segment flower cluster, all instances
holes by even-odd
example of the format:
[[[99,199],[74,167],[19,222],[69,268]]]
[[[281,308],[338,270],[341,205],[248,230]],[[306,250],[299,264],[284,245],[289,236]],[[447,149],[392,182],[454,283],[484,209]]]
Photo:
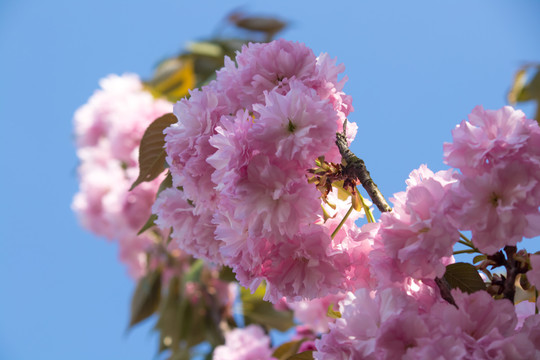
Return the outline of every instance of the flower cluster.
[[[344,70],[325,54],[316,57],[304,44],[279,40],[266,44],[249,44],[236,55],[237,65],[227,58],[225,68],[218,71],[216,80],[177,103],[173,108],[179,122],[165,130],[167,159],[176,189],[162,193],[154,208],[161,227],[173,227],[172,236],[180,248],[198,257],[232,267],[241,285],[255,289],[263,279],[268,283],[266,298],[276,302],[283,296],[293,299],[314,298],[354,288],[356,284],[365,282],[363,269],[355,269],[359,259],[366,256],[364,243],[353,239],[360,234],[353,221],[361,214],[356,212],[345,225],[339,237],[332,239],[331,234],[350,206],[350,201],[336,201],[336,218],[325,221],[319,190],[307,181],[308,170],[314,167],[317,158],[323,156],[329,161],[340,162],[340,154],[335,142],[335,133],[343,130],[344,121],[352,109],[351,98],[341,91],[346,79],[338,80],[338,74]],[[347,129],[350,142],[355,137],[356,125],[352,122]]]
[[[444,145],[447,164],[459,167],[460,173],[453,170],[432,173],[425,165],[411,173],[406,191],[394,195],[392,212],[382,214],[379,223],[364,225],[360,239],[371,239],[373,247],[369,255],[369,264],[374,280],[371,285],[350,293],[339,304],[342,317],[329,325],[331,331],[316,342],[315,359],[416,359],[420,358],[491,359],[497,358],[532,359],[540,356],[540,347],[537,340],[540,318],[527,303],[515,308],[509,299],[496,300],[484,290],[469,294],[454,290],[444,300],[435,281],[444,275],[446,265],[453,262],[452,249],[460,237],[459,230],[470,230],[472,234],[471,246],[489,255],[506,246],[513,246],[524,237],[537,236],[540,199],[538,189],[539,135],[540,129],[535,121],[527,119],[522,112],[506,107],[496,111],[486,111],[477,106],[469,117],[470,122],[462,122],[454,131],[454,143]],[[540,256],[531,254],[527,277],[532,285],[540,287]]]
[[[492,254],[506,245],[516,245],[524,236],[529,238],[540,235],[540,213],[538,209],[540,201],[540,130],[536,122],[525,117],[524,113],[507,106],[497,111],[485,110],[478,105],[469,116],[469,121],[464,121],[453,130],[453,143],[445,144],[444,149],[446,163],[460,169],[459,182],[453,190],[451,216],[460,229],[472,231],[472,239],[477,248],[486,254]]]
[[[458,291],[453,291],[456,306],[441,302],[435,304],[429,309],[421,309],[413,298],[394,288],[388,288],[377,292],[361,289],[354,293],[349,293],[346,299],[340,303],[340,310],[343,317],[330,325],[331,332],[315,343],[318,350],[314,355],[314,359],[533,359],[539,355],[540,348],[536,339],[538,330],[530,331],[538,321],[537,317],[528,318],[523,328],[516,329],[517,318],[512,305],[508,300],[494,300],[487,292],[481,291],[471,294],[465,294]]]
[[[145,130],[154,119],[170,111],[172,105],[164,100],[154,99],[150,93],[144,91],[143,86],[137,75],[127,74],[121,76],[111,75],[100,81],[101,89],[96,91],[86,104],[77,110],[74,117],[77,154],[80,160],[79,173],[80,189],[74,198],[72,206],[83,226],[96,234],[119,242],[120,260],[126,264],[131,275],[136,278],[144,273],[146,265],[146,250],[153,240],[149,235],[136,235],[151,214],[151,208],[157,192],[161,178],[142,184],[131,192],[127,191],[138,175],[138,154],[139,144]]]

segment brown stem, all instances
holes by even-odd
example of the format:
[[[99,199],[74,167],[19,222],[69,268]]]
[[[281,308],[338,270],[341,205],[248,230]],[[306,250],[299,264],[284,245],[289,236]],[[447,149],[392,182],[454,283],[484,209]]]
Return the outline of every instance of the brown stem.
[[[507,254],[507,259],[504,264],[507,273],[506,275],[506,279],[504,283],[503,297],[510,300],[513,304],[516,290],[515,285],[516,278],[520,271],[518,261],[513,257],[516,253],[517,249],[515,246],[506,246],[504,249]]]
[[[440,291],[441,297],[449,303],[453,305],[457,308],[459,309],[451,293],[451,287],[448,282],[444,277],[440,278],[436,277],[435,279],[435,283],[436,283]]]
[[[345,166],[343,170],[343,174],[350,179],[358,180],[364,188],[373,202],[381,212],[390,212],[391,208],[386,201],[384,197],[371,177],[369,172],[367,169],[363,160],[359,158],[349,149],[346,137],[346,130],[347,120],[342,127],[344,128],[343,133],[336,133],[336,144],[341,154],[342,158],[345,162]]]

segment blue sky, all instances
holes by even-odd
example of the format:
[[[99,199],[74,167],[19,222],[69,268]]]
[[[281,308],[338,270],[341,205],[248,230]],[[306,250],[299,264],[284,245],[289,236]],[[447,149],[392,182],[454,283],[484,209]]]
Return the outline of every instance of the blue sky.
[[[505,96],[516,68],[528,61],[540,61],[540,2],[534,0],[432,1],[349,1],[316,3],[312,1],[264,1],[82,0],[76,1],[0,0],[0,162],[1,166],[0,259],[0,359],[12,360],[115,359],[152,360],[158,340],[149,333],[152,324],[147,323],[126,334],[129,301],[134,285],[116,258],[117,247],[82,230],[70,209],[70,202],[77,189],[76,169],[77,163],[72,139],[72,113],[95,91],[99,79],[111,73],[134,72],[147,77],[158,61],[179,51],[187,41],[208,36],[230,10],[239,9],[255,13],[276,15],[291,22],[291,27],[280,35],[284,38],[304,42],[317,53],[326,52],[346,65],[346,75],[350,78],[344,90],[353,96],[355,110],[350,119],[358,123],[360,132],[352,149],[364,159],[376,182],[386,196],[402,190],[409,172],[424,162],[434,170],[445,169],[442,159],[442,142],[450,140],[450,130],[478,104],[494,110],[506,104]]]

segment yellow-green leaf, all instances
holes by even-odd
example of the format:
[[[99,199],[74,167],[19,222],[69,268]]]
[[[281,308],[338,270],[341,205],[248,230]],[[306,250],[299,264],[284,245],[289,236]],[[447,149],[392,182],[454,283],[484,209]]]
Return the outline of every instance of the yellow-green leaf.
[[[131,305],[131,317],[129,326],[131,327],[152,315],[157,309],[159,305],[161,297],[161,271],[159,268],[150,272],[140,279],[133,295]]]
[[[286,360],[290,358],[292,356],[297,354],[298,350],[303,342],[307,340],[305,339],[301,339],[299,340],[287,342],[278,347],[273,353],[272,356],[273,357],[279,360]]]
[[[139,152],[139,176],[130,188],[130,191],[136,187],[140,183],[153,180],[165,170],[165,163],[166,153],[164,148],[165,140],[165,136],[163,132],[167,127],[177,122],[177,118],[174,114],[170,113],[157,118],[146,130],[141,141]]]
[[[313,351],[309,350],[310,351],[305,351],[301,353],[294,355],[293,356],[288,358],[287,360],[313,360]]]
[[[330,304],[327,310],[327,316],[334,319],[341,318],[341,313],[338,311],[333,310],[333,304]]]
[[[274,328],[282,331],[286,331],[294,325],[293,316],[291,311],[277,311],[271,303],[263,300],[265,292],[265,286],[261,284],[253,295],[249,290],[242,287],[240,293],[243,309],[245,324],[248,325],[253,323],[265,326],[267,328]]]
[[[479,262],[487,259],[487,256],[483,254],[479,255],[478,255],[474,257],[472,263],[475,264]]]
[[[444,276],[451,288],[458,288],[463,291],[468,293],[472,293],[479,290],[485,290],[486,288],[485,284],[483,280],[474,266],[468,263],[458,262],[447,266]]]

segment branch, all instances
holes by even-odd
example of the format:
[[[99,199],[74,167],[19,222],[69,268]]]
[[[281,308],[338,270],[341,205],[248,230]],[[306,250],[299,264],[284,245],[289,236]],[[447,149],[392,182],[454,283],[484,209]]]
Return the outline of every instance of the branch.
[[[442,278],[436,277],[435,279],[435,283],[436,283],[440,291],[441,297],[449,303],[453,305],[457,308],[459,309],[451,293],[451,287],[446,279],[443,276]]]
[[[386,201],[384,197],[372,179],[368,170],[367,169],[363,160],[359,158],[349,149],[346,137],[346,129],[347,121],[345,120],[343,133],[336,133],[336,144],[341,154],[342,158],[345,162],[345,166],[343,170],[344,175],[349,179],[358,180],[366,191],[373,202],[381,212],[390,212],[391,208]]]

